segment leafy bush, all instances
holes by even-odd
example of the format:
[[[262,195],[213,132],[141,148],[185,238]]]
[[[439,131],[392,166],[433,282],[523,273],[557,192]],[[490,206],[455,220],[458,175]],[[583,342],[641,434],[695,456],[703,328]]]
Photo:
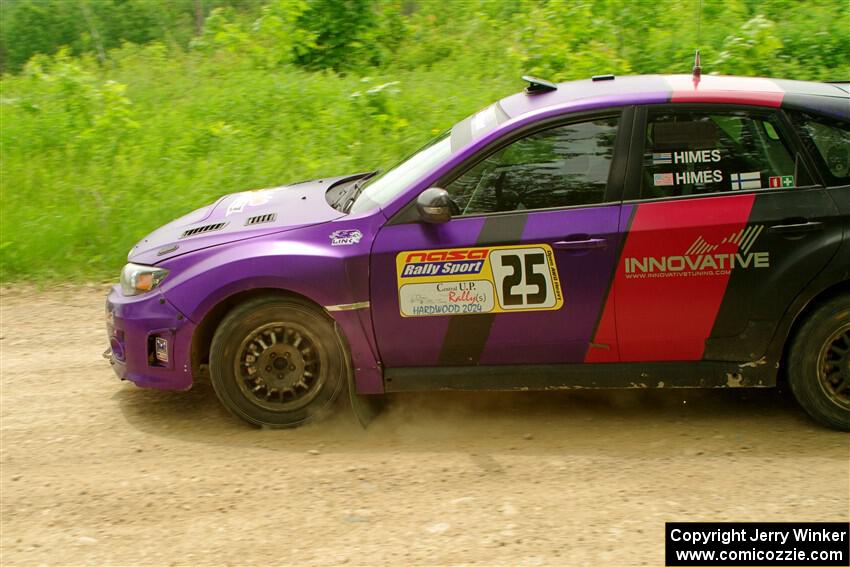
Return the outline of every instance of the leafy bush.
[[[556,79],[574,79],[601,73],[689,72],[697,28],[693,2],[687,0],[563,2],[537,0],[440,2],[429,0],[203,0],[204,19],[198,27],[194,0],[88,0],[85,4],[100,36],[101,53],[81,12],[82,0],[7,0],[0,7],[3,24],[1,50],[7,70],[0,80],[0,261],[2,279],[114,278],[132,244],[157,226],[230,192],[278,185],[298,180],[386,167],[458,120],[523,86],[518,77],[525,71]],[[850,78],[850,17],[844,2],[773,0],[705,0],[700,34],[705,72],[764,74],[803,79]],[[158,22],[147,27],[146,13]]]

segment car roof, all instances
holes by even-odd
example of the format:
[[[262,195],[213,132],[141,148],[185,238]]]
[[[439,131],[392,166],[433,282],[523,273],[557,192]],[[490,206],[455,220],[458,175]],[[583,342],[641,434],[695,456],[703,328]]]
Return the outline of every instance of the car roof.
[[[694,75],[642,75],[638,76],[605,77],[567,82],[557,84],[557,90],[540,91],[532,94],[521,92],[502,99],[498,104],[508,117],[515,118],[533,112],[552,109],[581,101],[604,99],[607,107],[633,104],[690,102],[750,105],[811,111],[850,120],[850,96],[847,83],[822,83],[768,78],[704,75],[695,80]]]

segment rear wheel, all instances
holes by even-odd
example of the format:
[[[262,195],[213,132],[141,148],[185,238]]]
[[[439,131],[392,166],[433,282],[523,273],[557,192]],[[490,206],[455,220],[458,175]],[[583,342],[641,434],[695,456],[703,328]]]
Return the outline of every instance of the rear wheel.
[[[789,381],[793,393],[803,408],[818,421],[833,428],[850,431],[850,295],[842,295],[826,303],[813,312],[799,330],[792,343],[788,361]]]
[[[220,324],[213,338],[210,354],[210,376],[215,392],[225,407],[235,415],[255,425],[277,428],[297,426],[326,414],[346,383],[345,351],[335,332],[333,322],[321,311],[307,302],[292,298],[265,297],[247,302],[233,309]]]

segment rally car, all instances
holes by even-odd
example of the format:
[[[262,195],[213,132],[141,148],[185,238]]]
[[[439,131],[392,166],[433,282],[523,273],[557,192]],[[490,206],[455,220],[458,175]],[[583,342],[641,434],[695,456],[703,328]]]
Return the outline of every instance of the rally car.
[[[810,416],[833,428],[850,428],[850,84],[694,75],[602,77],[557,84],[529,77],[526,90],[505,98],[462,121],[389,170],[307,181],[276,188],[228,195],[152,232],[135,246],[107,302],[108,356],[118,376],[144,387],[182,390],[207,372],[218,398],[234,414],[258,426],[293,427],[322,414],[346,388],[355,402],[389,392],[440,389],[559,389],[568,388],[769,387],[785,381]]]

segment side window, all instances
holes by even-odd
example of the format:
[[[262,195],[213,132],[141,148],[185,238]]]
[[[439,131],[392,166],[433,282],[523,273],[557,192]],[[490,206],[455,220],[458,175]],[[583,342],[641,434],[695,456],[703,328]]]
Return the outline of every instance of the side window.
[[[826,179],[829,185],[845,185],[850,184],[850,125],[834,120],[802,114],[797,114],[794,118],[798,130],[810,152],[818,163],[816,164]]]
[[[650,111],[648,118],[641,190],[641,198],[695,195],[767,188],[786,189],[813,184],[803,162],[793,151],[782,135],[777,116],[771,113],[752,113],[744,111],[711,112],[659,109]]]
[[[595,204],[603,202],[613,155],[618,119],[611,117],[561,126],[532,134],[497,151],[468,170],[446,188],[463,215]]]

